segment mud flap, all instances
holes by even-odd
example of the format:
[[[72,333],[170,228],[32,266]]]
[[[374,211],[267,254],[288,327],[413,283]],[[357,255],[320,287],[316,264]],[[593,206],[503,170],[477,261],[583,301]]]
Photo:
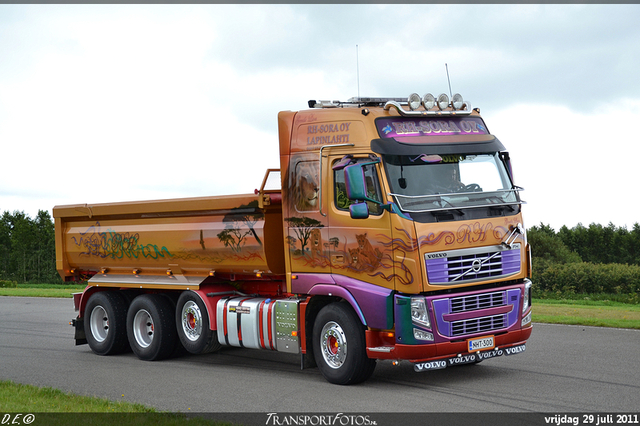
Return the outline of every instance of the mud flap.
[[[84,328],[84,322],[82,318],[77,317],[70,322],[70,325],[74,327],[75,331],[74,337],[76,346],[86,344],[88,343],[86,339]]]

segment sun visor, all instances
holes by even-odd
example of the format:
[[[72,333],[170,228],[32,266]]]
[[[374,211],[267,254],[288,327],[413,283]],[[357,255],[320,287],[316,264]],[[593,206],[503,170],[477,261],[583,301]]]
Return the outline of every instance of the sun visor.
[[[402,137],[373,139],[371,142],[371,149],[378,154],[394,155],[449,154],[480,154],[504,151],[505,147],[494,135],[483,135],[481,136],[473,136],[474,141],[468,139],[463,141],[449,142],[445,142],[447,137],[437,138],[441,140],[436,140],[431,136],[403,138]]]

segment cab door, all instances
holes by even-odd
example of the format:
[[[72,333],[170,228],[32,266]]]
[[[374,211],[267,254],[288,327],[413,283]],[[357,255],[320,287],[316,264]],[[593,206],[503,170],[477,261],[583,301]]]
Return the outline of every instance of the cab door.
[[[288,257],[290,264],[290,269],[293,274],[305,273],[314,274],[330,274],[331,270],[329,252],[327,243],[329,239],[327,218],[320,211],[319,199],[320,195],[318,156],[314,155],[300,154],[292,157],[288,173],[288,186],[287,193],[291,194],[287,202],[288,208],[284,213],[284,220],[287,234],[284,241],[288,247]]]
[[[331,268],[334,276],[340,275],[388,288],[393,289],[395,285],[393,254],[393,246],[390,228],[390,213],[381,206],[385,202],[380,183],[380,162],[376,158],[364,155],[328,156],[328,170],[332,175],[332,184],[328,194],[331,198],[327,210],[329,222],[329,239],[326,243],[330,253]],[[358,165],[362,170],[368,198],[378,202],[367,202],[368,218],[353,219],[349,208],[357,202],[347,197],[347,183],[345,177],[345,168],[350,165]]]

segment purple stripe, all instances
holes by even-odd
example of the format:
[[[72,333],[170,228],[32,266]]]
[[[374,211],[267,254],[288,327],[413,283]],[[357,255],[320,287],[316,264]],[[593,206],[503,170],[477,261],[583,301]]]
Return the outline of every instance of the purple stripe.
[[[389,298],[393,290],[341,275],[323,274],[295,274],[299,277],[292,281],[292,293],[319,295],[329,295],[341,297],[349,301],[361,318],[364,324],[372,328],[389,329],[393,327],[393,317],[392,312],[388,312],[389,306]]]
[[[503,275],[516,273],[520,271],[521,261],[521,253],[519,249],[515,249],[517,250],[512,250],[506,251],[502,253],[503,271]]]
[[[446,258],[440,258],[438,259],[430,259],[426,260],[427,273],[429,282],[449,282],[448,273],[448,263]]]

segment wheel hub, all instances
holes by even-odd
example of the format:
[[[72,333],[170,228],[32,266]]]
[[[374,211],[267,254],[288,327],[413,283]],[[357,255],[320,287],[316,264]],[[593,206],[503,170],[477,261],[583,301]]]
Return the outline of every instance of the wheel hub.
[[[154,326],[153,319],[147,310],[141,309],[135,315],[133,322],[133,331],[134,337],[139,346],[146,348],[151,345],[154,335]]]
[[[197,304],[193,301],[189,301],[184,304],[182,311],[182,327],[185,337],[191,341],[197,341],[202,334],[203,320],[201,311]]]
[[[99,306],[95,306],[90,315],[90,326],[92,335],[97,342],[101,343],[105,341],[108,335],[109,323],[109,319],[107,313],[103,307],[98,305]]]
[[[335,369],[340,368],[345,362],[347,355],[347,342],[345,333],[341,326],[337,322],[329,321],[323,328],[321,336],[321,348],[323,357],[328,366]]]

